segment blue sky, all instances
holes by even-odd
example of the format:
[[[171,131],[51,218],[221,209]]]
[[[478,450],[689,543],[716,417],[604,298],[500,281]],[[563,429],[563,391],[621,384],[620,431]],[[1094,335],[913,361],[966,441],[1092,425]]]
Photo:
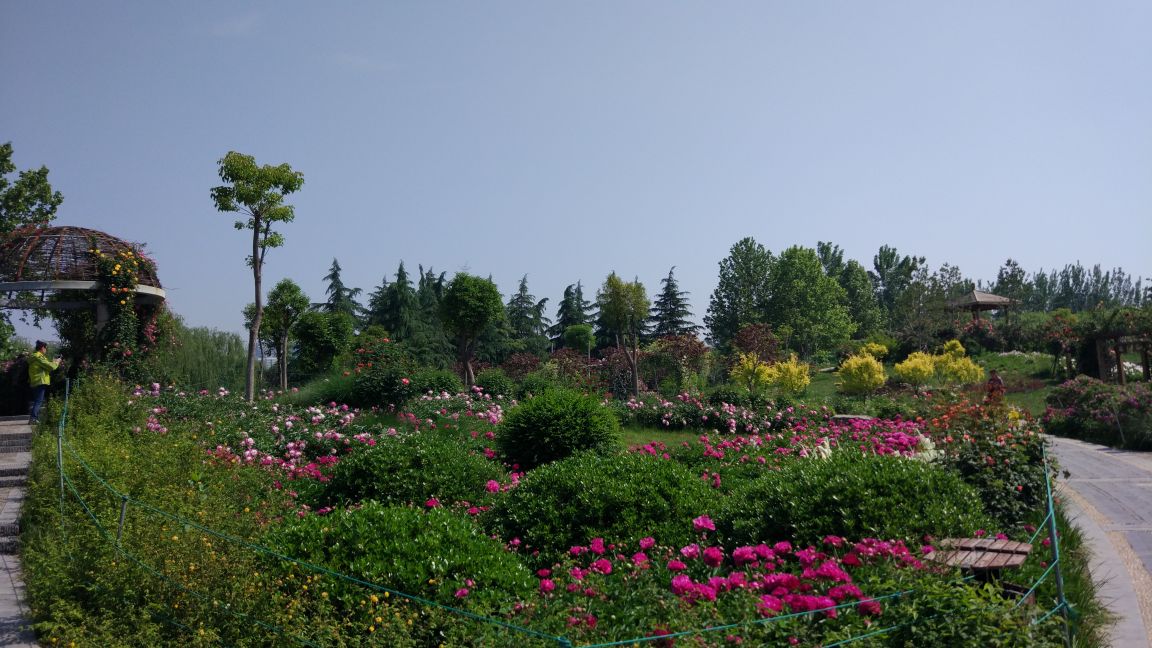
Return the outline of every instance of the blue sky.
[[[830,240],[866,266],[883,243],[986,280],[1011,256],[1030,272],[1078,261],[1152,276],[1152,4],[1144,2],[627,2],[73,3],[24,1],[0,6],[0,141],[13,141],[18,168],[49,166],[51,182],[66,195],[56,223],[96,228],[148,246],[175,310],[190,324],[241,331],[241,308],[252,299],[245,238],[209,200],[220,157],[234,149],[271,164],[286,162],[305,174],[305,187],[291,198],[298,219],[282,228],[287,244],[267,256],[267,285],[289,276],[320,302],[329,265],[338,257],[346,284],[370,291],[400,263],[492,276],[506,296],[527,273],[531,291],[553,311],[565,285],[582,279],[590,296],[610,271],[642,280],[653,297],[672,265],[700,320],[729,247],[750,235],[773,251]]]

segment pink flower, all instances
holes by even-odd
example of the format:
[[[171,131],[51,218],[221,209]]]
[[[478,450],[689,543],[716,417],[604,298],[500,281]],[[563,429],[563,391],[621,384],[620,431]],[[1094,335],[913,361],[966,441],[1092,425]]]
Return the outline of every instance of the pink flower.
[[[552,592],[555,588],[555,582],[548,578],[540,580],[539,589],[541,593],[547,593]]]
[[[410,380],[407,378],[402,378],[401,380],[402,384],[407,385],[411,384],[410,383]]]
[[[589,546],[589,551],[598,555],[603,555],[605,552],[605,546],[603,538],[598,537],[592,539]]]
[[[683,562],[679,560],[673,559],[668,561],[667,566],[668,571],[682,571],[687,569],[687,565]]]
[[[594,572],[602,574],[610,574],[612,571],[612,566],[609,560],[602,558],[595,561],[590,565],[589,569]]]
[[[692,520],[693,524],[694,530],[698,532],[709,531],[715,531],[715,525],[708,515],[702,515]]]
[[[711,567],[718,567],[724,561],[724,553],[720,548],[712,546],[705,549],[703,553],[703,560],[705,564]]]
[[[647,563],[649,559],[647,555],[643,552],[636,552],[631,558],[633,563],[637,565]]]
[[[641,550],[647,550],[654,546],[655,542],[654,538],[650,537],[644,537],[639,542],[639,546]]]
[[[700,555],[700,548],[698,544],[690,544],[680,549],[681,555],[689,559],[697,559]]]
[[[466,597],[469,593],[469,589],[465,588],[459,588],[455,593],[455,597],[459,599]]]
[[[425,506],[429,508],[434,508],[442,506],[437,498],[434,497],[429,499],[425,502]]]
[[[693,583],[690,577],[684,574],[680,574],[673,577],[671,581],[671,590],[673,594],[680,596],[692,589]]]
[[[498,481],[494,480],[488,480],[486,484],[486,491],[490,493],[497,493],[500,489],[500,485]]]

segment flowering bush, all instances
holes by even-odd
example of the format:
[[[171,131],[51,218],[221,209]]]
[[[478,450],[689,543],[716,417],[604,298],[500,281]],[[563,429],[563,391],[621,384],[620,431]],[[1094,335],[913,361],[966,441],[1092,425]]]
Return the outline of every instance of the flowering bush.
[[[1147,384],[1135,383],[1122,386],[1109,384],[1087,376],[1079,376],[1058,386],[1047,396],[1047,407],[1041,419],[1051,434],[1083,439],[1112,446],[1140,450],[1152,449],[1152,389]]]
[[[851,356],[844,361],[839,370],[841,381],[838,386],[841,391],[848,394],[869,394],[874,392],[885,384],[887,376],[883,366],[875,355],[866,353]]]

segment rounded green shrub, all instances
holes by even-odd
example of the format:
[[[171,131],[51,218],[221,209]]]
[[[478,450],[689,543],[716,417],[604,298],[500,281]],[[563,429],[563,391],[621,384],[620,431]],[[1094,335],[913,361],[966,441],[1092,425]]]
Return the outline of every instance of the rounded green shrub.
[[[555,376],[550,372],[543,370],[528,373],[521,381],[517,391],[517,395],[520,399],[524,399],[543,394],[546,392],[559,388],[559,384]]]
[[[453,371],[442,369],[423,369],[415,373],[412,377],[412,385],[416,394],[425,394],[429,392],[436,394],[444,393],[455,394],[464,391],[464,386],[459,376]]]
[[[979,493],[954,473],[921,461],[893,456],[864,455],[852,450],[835,452],[827,459],[812,458],[791,460],[778,471],[771,471],[733,491],[726,499],[717,517],[718,528],[730,544],[750,544],[786,539],[801,544],[816,543],[829,534],[855,539],[866,537],[918,540],[926,534],[943,536],[966,535],[991,525],[981,506]]]
[[[516,384],[506,373],[503,369],[496,367],[481,370],[476,376],[476,385],[482,388],[485,393],[494,397],[498,396],[513,397],[516,392]]]
[[[375,446],[359,448],[342,458],[331,470],[326,481],[303,482],[299,488],[302,500],[313,507],[354,505],[364,500],[376,500],[392,504],[414,503],[422,506],[429,498],[436,498],[445,504],[461,501],[474,501],[483,497],[488,480],[500,481],[507,478],[503,468],[450,435],[433,432],[424,432],[408,436],[381,437]]]
[[[693,471],[672,461],[637,453],[630,453],[606,457],[585,453],[541,467],[527,474],[518,487],[506,492],[485,515],[486,526],[510,539],[517,536],[530,548],[539,550],[546,556],[565,551],[574,545],[585,544],[595,537],[624,541],[650,536],[665,544],[688,543],[694,536],[692,520],[699,515],[710,513],[719,495]]]
[[[467,587],[469,608],[475,611],[491,610],[532,593],[535,580],[516,554],[507,551],[503,543],[488,536],[466,515],[441,508],[390,507],[378,502],[366,502],[360,507],[335,511],[327,515],[311,515],[290,521],[267,536],[266,544],[275,551],[367,582],[450,605],[457,605],[457,592]],[[328,583],[332,602],[354,611],[372,591],[356,584],[333,579]],[[293,563],[280,563],[287,572],[293,569]]]
[[[529,399],[508,411],[497,433],[497,443],[506,460],[526,470],[582,451],[609,452],[620,445],[620,426],[614,414],[594,397],[567,390],[553,389]]]

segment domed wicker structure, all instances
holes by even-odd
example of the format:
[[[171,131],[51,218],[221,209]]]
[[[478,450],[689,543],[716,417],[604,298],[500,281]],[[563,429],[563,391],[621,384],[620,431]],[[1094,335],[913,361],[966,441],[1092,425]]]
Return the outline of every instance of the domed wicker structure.
[[[98,291],[101,287],[94,249],[109,256],[128,251],[141,255],[139,247],[96,230],[77,227],[31,227],[18,230],[0,240],[0,307],[34,309],[77,308],[80,304],[46,300],[46,295],[60,291]],[[163,300],[165,295],[155,271],[155,263],[141,264],[135,289],[137,302],[155,303]]]

